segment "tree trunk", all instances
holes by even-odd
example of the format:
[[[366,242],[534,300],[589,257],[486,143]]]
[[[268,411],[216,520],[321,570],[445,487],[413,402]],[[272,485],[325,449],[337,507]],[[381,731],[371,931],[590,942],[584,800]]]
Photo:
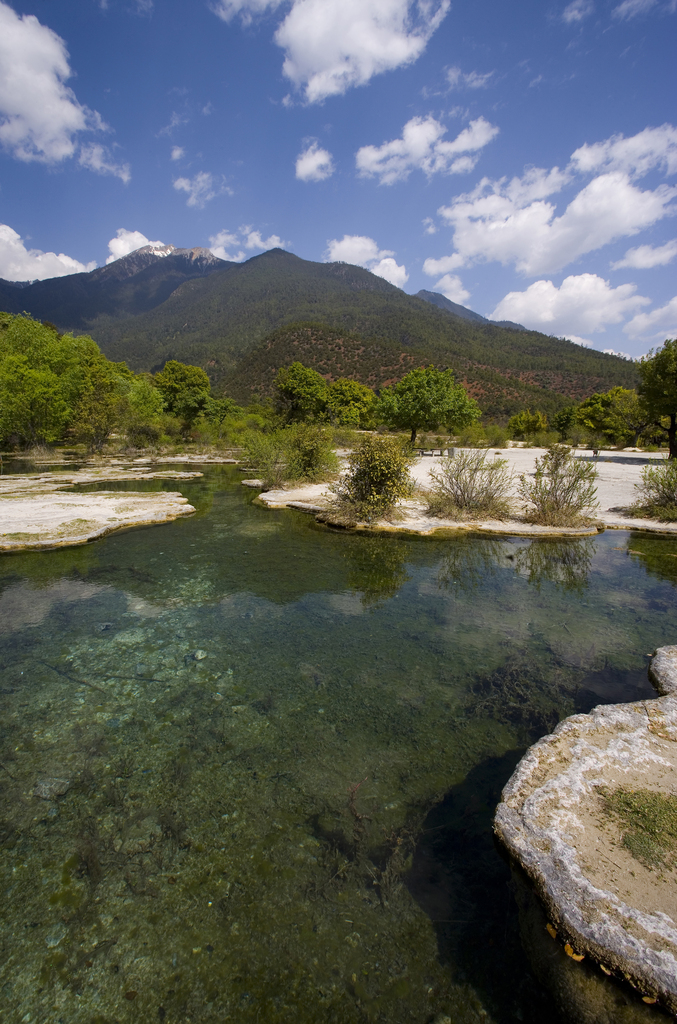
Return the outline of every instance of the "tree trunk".
[[[677,414],[673,412],[670,416],[670,424],[667,430],[668,434],[669,452],[668,459],[677,459]]]
[[[417,434],[417,428],[413,427],[411,431],[411,433],[410,442],[412,446],[416,443],[415,442]]]

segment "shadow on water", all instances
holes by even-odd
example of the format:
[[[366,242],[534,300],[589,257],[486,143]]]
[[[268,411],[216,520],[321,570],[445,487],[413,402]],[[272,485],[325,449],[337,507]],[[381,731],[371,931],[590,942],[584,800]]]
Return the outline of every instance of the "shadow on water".
[[[498,1024],[556,1022],[560,1019],[550,997],[533,976],[522,948],[517,907],[513,894],[509,866],[498,851],[493,835],[492,818],[502,790],[524,752],[521,748],[500,756],[487,758],[470,771],[464,781],[451,789],[425,819],[406,884],[409,891],[434,924],[440,958],[453,971],[455,980],[470,982]]]

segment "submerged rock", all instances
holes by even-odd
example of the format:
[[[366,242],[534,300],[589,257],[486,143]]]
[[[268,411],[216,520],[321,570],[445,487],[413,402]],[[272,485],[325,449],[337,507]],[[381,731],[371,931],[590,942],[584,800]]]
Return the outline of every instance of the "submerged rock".
[[[677,698],[666,696],[661,699],[597,707],[590,714],[570,716],[526,753],[504,790],[495,817],[495,831],[513,859],[530,879],[548,914],[548,929],[574,964],[582,960],[633,985],[645,1003],[657,1003],[677,1013],[677,887],[675,883],[675,857],[661,845],[661,829],[639,828],[633,843],[633,824],[620,819],[614,809],[623,801],[629,806],[644,800],[648,808],[663,801],[671,814],[677,806]],[[574,1020],[592,1020],[581,1011],[571,1013]],[[595,982],[613,984],[599,974]]]
[[[33,790],[34,795],[42,799],[48,800],[52,800],[64,795],[70,787],[71,781],[60,778],[42,778],[37,781]]]

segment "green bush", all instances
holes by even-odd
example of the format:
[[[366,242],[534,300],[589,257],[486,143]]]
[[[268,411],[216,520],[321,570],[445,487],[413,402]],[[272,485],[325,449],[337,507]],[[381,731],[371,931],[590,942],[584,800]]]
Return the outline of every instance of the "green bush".
[[[286,440],[283,436],[284,431],[281,430],[269,433],[251,431],[243,437],[242,444],[248,463],[258,474],[262,481],[264,489],[273,489],[281,487],[287,477],[288,450]]]
[[[511,512],[512,500],[507,496],[514,476],[508,469],[508,459],[490,458],[485,451],[459,451],[456,455],[440,460],[439,469],[429,472],[433,483],[428,496],[428,514],[453,519],[506,518]]]
[[[349,521],[362,520],[371,521],[392,513],[398,502],[412,495],[414,486],[409,469],[414,460],[414,455],[409,445],[396,438],[367,435],[349,457],[347,474],[332,488],[335,495],[334,510],[342,518]]]
[[[480,423],[474,423],[461,430],[457,437],[457,441],[460,446],[466,448],[486,448],[489,443],[485,429]]]
[[[670,460],[659,466],[647,466],[643,469],[641,483],[636,485],[638,492],[638,500],[632,507],[633,511],[645,517],[657,519],[664,522],[677,522],[677,461]]]
[[[555,431],[542,431],[526,436],[526,447],[533,447],[550,448],[559,443],[559,434]]]
[[[336,475],[339,465],[333,446],[333,435],[331,430],[317,425],[299,424],[282,432],[286,437],[287,467],[288,479],[315,482],[327,480]]]
[[[318,482],[333,478],[338,470],[338,460],[332,446],[332,431],[317,425],[299,424],[266,433],[251,430],[243,439],[243,446],[249,463],[258,473],[265,489],[279,488],[287,481],[305,481]]]
[[[541,458],[536,460],[536,468],[534,480],[522,475],[520,479],[520,496],[533,507],[527,512],[527,521],[541,525],[556,526],[575,526],[586,522],[597,507],[595,482],[598,474],[593,462],[574,459],[569,448],[560,444],[554,446]]]

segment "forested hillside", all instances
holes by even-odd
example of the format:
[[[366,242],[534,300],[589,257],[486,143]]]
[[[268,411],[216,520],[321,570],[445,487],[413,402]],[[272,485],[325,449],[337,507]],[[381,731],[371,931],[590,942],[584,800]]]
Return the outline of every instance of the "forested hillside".
[[[97,271],[25,286],[2,285],[0,299],[12,298],[13,307],[54,323],[62,330],[88,331],[109,359],[126,362],[134,370],[158,370],[171,358],[206,368],[215,388],[226,387],[239,396],[268,393],[271,370],[289,358],[299,358],[330,376],[351,376],[377,387],[422,362],[451,367],[490,415],[503,415],[531,403],[548,410],[614,386],[634,387],[637,377],[633,363],[533,331],[508,329],[481,319],[471,320],[406,293],[364,269],[343,263],[315,263],[276,248],[239,265],[218,260],[206,250],[178,250],[134,264],[145,249]],[[321,325],[331,330],[293,336],[273,333],[298,322]]]
[[[605,387],[602,381],[597,387],[594,378],[579,374],[551,373],[550,378],[557,387],[549,389],[510,371],[500,371],[460,358],[450,359],[448,355],[425,347],[405,347],[394,342],[376,338],[364,338],[357,334],[328,327],[320,323],[305,322],[278,328],[243,357],[222,379],[222,388],[239,402],[270,397],[276,392],[274,382],[277,370],[297,360],[314,369],[331,381],[343,376],[356,380],[376,390],[397,381],[413,367],[433,363],[440,368],[453,368],[457,379],[478,402],[484,413],[491,417],[504,418],[525,407],[539,408],[550,416],[564,406]]]

